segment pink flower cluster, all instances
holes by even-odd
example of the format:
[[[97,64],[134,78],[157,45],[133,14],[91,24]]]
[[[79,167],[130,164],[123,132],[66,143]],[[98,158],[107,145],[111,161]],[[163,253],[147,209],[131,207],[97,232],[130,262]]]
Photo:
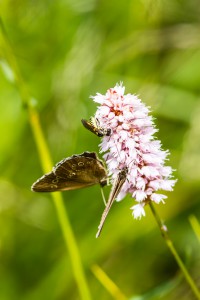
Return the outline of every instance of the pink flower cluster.
[[[106,162],[109,174],[113,182],[121,168],[128,167],[127,179],[123,185],[119,194],[116,200],[121,200],[129,192],[136,201],[138,203],[132,207],[134,218],[140,218],[145,215],[144,206],[150,201],[157,203],[163,202],[168,197],[156,191],[161,190],[172,191],[176,180],[172,180],[172,168],[169,166],[164,166],[164,164],[169,152],[161,150],[161,142],[155,139],[154,134],[156,130],[151,116],[149,116],[149,108],[145,106],[137,96],[130,94],[124,94],[125,89],[122,84],[117,84],[114,88],[110,88],[105,95],[97,94],[93,98],[94,101],[100,104],[97,109],[95,116],[102,128],[110,128],[112,132],[110,136],[104,136],[100,145],[101,151],[105,153],[103,156]]]

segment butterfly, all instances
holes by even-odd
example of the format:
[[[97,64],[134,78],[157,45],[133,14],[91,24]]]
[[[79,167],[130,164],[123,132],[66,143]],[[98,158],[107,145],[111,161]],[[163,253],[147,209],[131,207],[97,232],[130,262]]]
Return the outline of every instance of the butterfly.
[[[109,197],[105,208],[103,213],[101,219],[96,236],[96,238],[99,237],[99,236],[101,232],[105,221],[112,205],[117,197],[121,189],[127,178],[128,171],[128,167],[123,167],[118,174],[115,180],[114,181]]]
[[[96,118],[91,117],[88,121],[84,119],[81,120],[82,123],[85,128],[89,130],[93,133],[97,135],[98,137],[109,136],[111,135],[111,129],[108,128],[108,129],[100,127],[100,124],[98,119]]]
[[[50,173],[46,174],[37,180],[31,187],[32,191],[37,192],[51,192],[60,191],[73,190],[91,186],[96,184],[100,184],[103,188],[107,183],[107,172],[104,166],[102,161],[98,158],[96,152],[84,152],[81,154],[73,155],[70,157],[66,158],[61,161],[57,163]]]

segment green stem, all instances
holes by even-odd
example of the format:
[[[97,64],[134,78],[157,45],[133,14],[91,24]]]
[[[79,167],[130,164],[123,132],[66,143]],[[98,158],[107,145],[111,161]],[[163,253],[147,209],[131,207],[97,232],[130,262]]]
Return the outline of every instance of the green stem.
[[[38,114],[36,110],[32,104],[31,99],[18,67],[18,65],[9,42],[5,33],[2,20],[0,18],[0,24],[1,30],[0,35],[1,51],[1,55],[6,61],[12,72],[13,72],[14,82],[18,89],[24,106],[28,109],[29,115],[29,120],[33,133],[36,145],[37,145],[39,155],[43,170],[45,173],[49,172],[52,168],[52,162],[49,150],[46,143],[40,124]],[[70,223],[64,204],[64,202],[61,193],[51,193],[55,207],[58,219],[64,238],[65,243],[68,250],[74,274],[79,290],[82,300],[91,300],[90,292],[88,287],[83,268],[77,244]]]
[[[197,299],[200,299],[200,292],[197,287],[195,283],[189,273],[180,257],[175,248],[169,236],[168,231],[166,226],[161,220],[153,205],[151,201],[150,200],[149,204],[152,212],[155,218],[160,230],[163,237],[168,247],[171,252],[184,275],[186,280],[190,286],[193,292]]]

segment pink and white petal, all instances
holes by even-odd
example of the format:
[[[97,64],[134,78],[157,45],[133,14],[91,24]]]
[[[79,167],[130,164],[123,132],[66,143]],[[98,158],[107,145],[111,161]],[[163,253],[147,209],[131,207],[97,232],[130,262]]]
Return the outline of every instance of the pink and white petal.
[[[133,198],[135,198],[137,202],[142,202],[147,196],[146,192],[141,190],[137,190],[133,193],[132,197],[133,195]]]
[[[132,214],[135,219],[141,219],[142,216],[146,216],[145,215],[144,205],[142,204],[137,204],[132,207],[131,206],[132,211],[133,209]]]
[[[178,180],[161,180],[160,184],[160,188],[163,190],[170,191],[172,191],[174,186],[177,181]]]
[[[143,175],[144,175],[148,178],[152,177],[153,178],[154,178],[160,175],[158,170],[154,167],[150,166],[143,166],[141,170]]]
[[[173,169],[169,166],[165,166],[160,169],[160,173],[163,177],[167,177],[171,176],[172,170]]]
[[[161,181],[159,180],[153,180],[149,182],[148,186],[151,187],[154,191],[158,191],[156,190],[161,189]]]
[[[120,191],[120,192],[117,197],[116,200],[118,202],[122,200],[127,194],[127,192],[125,191]]]
[[[137,177],[136,182],[136,188],[141,190],[144,191],[145,189],[146,184],[146,180],[142,177]]]
[[[158,204],[161,203],[159,202],[165,203],[164,200],[165,199],[168,197],[166,195],[153,193],[150,197],[151,200]]]

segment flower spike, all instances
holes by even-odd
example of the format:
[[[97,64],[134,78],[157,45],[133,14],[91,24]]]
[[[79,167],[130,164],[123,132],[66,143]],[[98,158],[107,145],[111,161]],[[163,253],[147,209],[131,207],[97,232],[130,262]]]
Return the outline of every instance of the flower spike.
[[[105,153],[104,158],[110,175],[115,186],[120,171],[127,167],[126,178],[116,194],[118,201],[125,197],[126,194],[130,193],[137,203],[131,208],[134,218],[139,219],[145,215],[144,206],[151,201],[157,203],[164,202],[167,197],[157,191],[161,190],[172,191],[177,180],[172,179],[172,168],[164,165],[169,152],[161,149],[161,142],[155,138],[154,134],[158,131],[155,127],[152,117],[149,114],[149,108],[143,104],[139,98],[135,95],[129,94],[125,94],[125,88],[121,83],[112,88],[110,88],[105,95],[97,94],[92,99],[99,104],[94,118],[98,120],[100,128],[109,128],[111,132],[110,136],[103,135],[100,146],[101,152]],[[106,214],[104,213],[101,222],[107,216],[108,210]],[[102,226],[100,223],[98,234],[100,234]],[[114,186],[111,191],[110,199],[112,195]]]

